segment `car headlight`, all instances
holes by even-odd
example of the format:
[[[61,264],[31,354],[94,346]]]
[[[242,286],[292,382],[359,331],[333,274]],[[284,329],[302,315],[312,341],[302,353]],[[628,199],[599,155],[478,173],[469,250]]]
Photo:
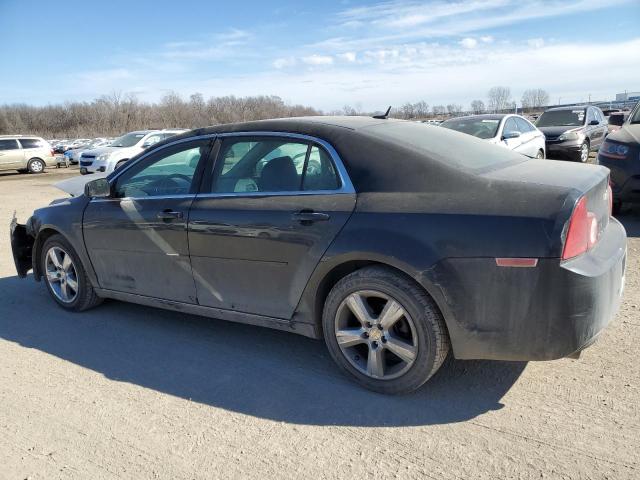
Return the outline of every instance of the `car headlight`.
[[[105,161],[109,158],[109,154],[101,154],[103,155],[99,155],[97,158],[98,161]]]
[[[568,132],[561,134],[558,138],[559,142],[560,141],[579,140],[583,135],[581,132],[577,132],[573,131],[575,132]]]

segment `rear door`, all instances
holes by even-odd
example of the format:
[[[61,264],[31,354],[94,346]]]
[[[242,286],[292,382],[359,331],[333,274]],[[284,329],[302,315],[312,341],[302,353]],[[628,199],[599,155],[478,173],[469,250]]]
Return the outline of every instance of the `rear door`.
[[[356,195],[339,158],[331,146],[320,140],[292,134],[230,135],[220,140],[215,164],[209,178],[205,177],[202,189],[193,202],[188,225],[191,261],[199,304],[208,306],[287,319],[291,317],[312,272],[328,247],[350,216],[355,206]]]
[[[538,133],[536,129],[525,120],[519,117],[513,117],[519,130],[521,133],[521,140],[520,153],[530,157],[535,157],[540,149],[540,142],[536,142],[536,138],[538,138]]]
[[[24,154],[17,140],[13,139],[0,139],[0,169],[13,169],[24,168]]]

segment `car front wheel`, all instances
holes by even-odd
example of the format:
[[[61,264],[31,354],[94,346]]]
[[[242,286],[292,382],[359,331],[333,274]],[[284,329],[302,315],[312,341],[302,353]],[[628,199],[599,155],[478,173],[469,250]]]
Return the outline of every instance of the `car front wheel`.
[[[61,306],[68,310],[81,311],[88,309],[100,303],[101,299],[96,294],[74,249],[62,235],[54,234],[46,240],[41,250],[41,270],[47,289],[55,301]]]
[[[375,266],[361,269],[345,277],[336,284],[328,295],[323,312],[323,325],[325,340],[332,358],[346,373],[366,388],[382,393],[397,394],[414,391],[426,382],[441,366],[449,350],[449,340],[443,318],[434,302],[419,285],[388,268]]]
[[[588,161],[590,151],[589,144],[586,142],[581,145],[578,155],[578,160],[583,163],[587,163]]]

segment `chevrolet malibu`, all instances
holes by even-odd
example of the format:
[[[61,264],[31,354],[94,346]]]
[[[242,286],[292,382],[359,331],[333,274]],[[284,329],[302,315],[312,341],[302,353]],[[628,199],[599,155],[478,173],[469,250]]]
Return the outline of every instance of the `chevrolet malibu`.
[[[600,166],[533,160],[459,132],[397,120],[361,117],[312,117],[233,124],[194,130],[158,143],[110,175],[87,182],[83,194],[59,200],[35,212],[25,225],[12,221],[11,242],[18,274],[23,277],[32,269],[35,280],[42,280],[54,301],[69,311],[83,311],[108,298],[293,332],[324,341],[337,366],[363,386],[386,394],[415,391],[437,371],[450,351],[458,359],[541,360],[575,357],[598,337],[617,310],[624,282],[626,235],[622,225],[612,217],[608,170]]]

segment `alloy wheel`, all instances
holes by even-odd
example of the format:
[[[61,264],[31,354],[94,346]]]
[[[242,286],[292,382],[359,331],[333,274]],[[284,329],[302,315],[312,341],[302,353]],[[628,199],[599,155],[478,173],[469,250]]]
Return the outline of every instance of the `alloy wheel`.
[[[38,173],[43,171],[44,170],[44,166],[42,162],[38,160],[33,160],[30,164],[30,170],[35,173]]]
[[[382,292],[370,290],[361,290],[350,294],[341,303],[337,310],[335,322],[335,334],[337,343],[342,353],[352,366],[362,373],[372,378],[386,380],[396,378],[407,372],[415,362],[418,352],[418,339],[414,322],[399,301]]]
[[[580,151],[580,158],[582,163],[583,163],[587,162],[589,155],[589,148],[587,144],[586,143],[582,145]]]
[[[65,303],[70,303],[74,301],[78,294],[78,284],[77,271],[70,255],[61,248],[53,245],[47,252],[45,265],[46,273],[46,278],[51,290],[58,299]]]

